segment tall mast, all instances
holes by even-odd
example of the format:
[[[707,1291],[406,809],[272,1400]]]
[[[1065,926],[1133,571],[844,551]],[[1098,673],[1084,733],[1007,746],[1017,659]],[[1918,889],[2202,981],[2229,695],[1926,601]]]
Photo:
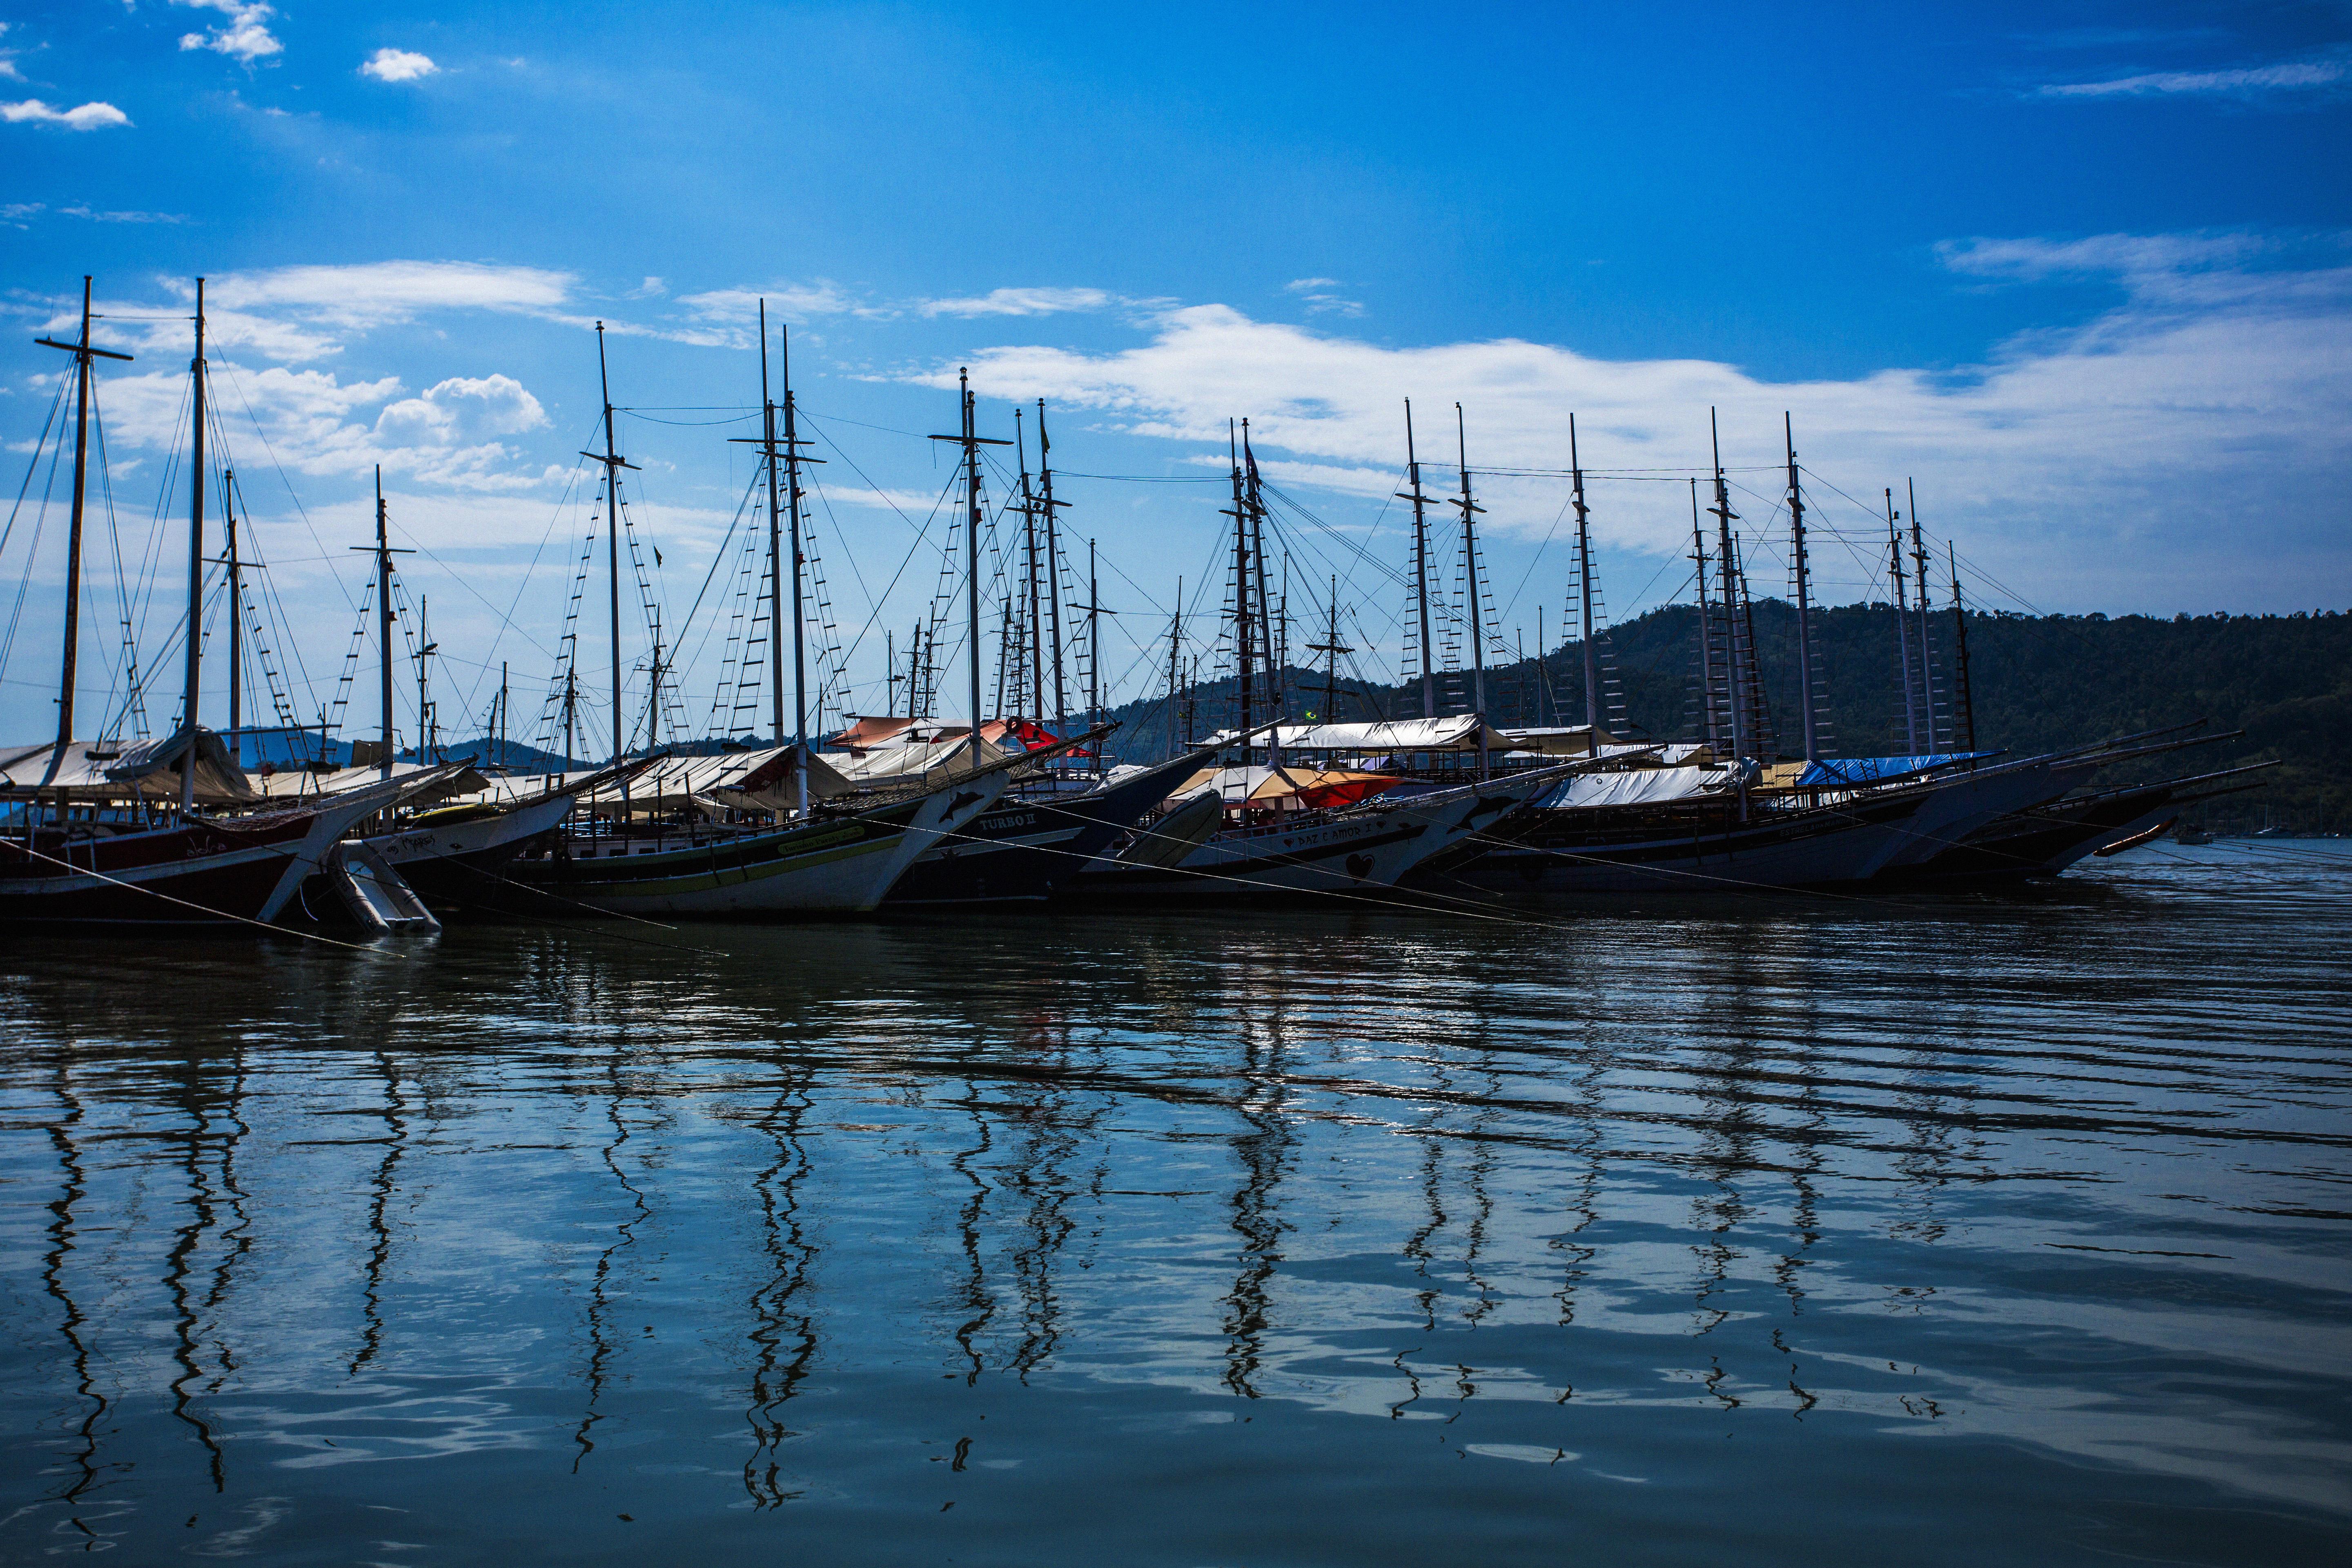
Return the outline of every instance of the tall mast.
[[[1319,721],[1327,726],[1337,721],[1336,707],[1337,660],[1340,654],[1355,651],[1352,647],[1340,642],[1338,625],[1337,578],[1335,574],[1330,580],[1330,596],[1328,607],[1328,627],[1326,643],[1309,646],[1309,651],[1324,653],[1327,657],[1327,674],[1324,709]],[[1332,753],[1328,748],[1325,752],[1326,767],[1331,763]]]
[[[1718,566],[1725,612],[1727,696],[1734,757],[1745,760],[1749,752],[1752,740],[1746,712],[1738,637],[1738,602],[1735,586],[1736,558],[1729,524],[1737,515],[1730,510],[1725,471],[1721,463],[1716,409],[1709,409],[1716,505],[1712,510],[1718,521]]]
[[[501,679],[499,699],[499,719],[495,752],[498,766],[504,768],[507,763],[507,749],[508,710],[509,699],[508,661],[501,661]]]
[[[620,762],[625,751],[626,727],[624,710],[618,557],[618,471],[634,466],[618,458],[614,434],[614,410],[610,399],[603,321],[596,321],[605,451],[601,458],[586,453],[605,467],[606,485],[614,762]],[[627,797],[627,781],[620,783],[625,810]]]
[[[1014,413],[1016,429],[1015,443],[1023,517],[1027,605],[1027,639],[1030,646],[1031,719],[1041,724],[1045,720],[1043,616],[1038,583],[1039,555],[1036,505],[1031,488],[1022,426],[1023,411],[1016,406]]]
[[[1182,580],[1180,576],[1177,585],[1174,613],[1171,616],[1170,657],[1169,661],[1169,703],[1170,751],[1171,754],[1176,748],[1178,736],[1177,722],[1178,692],[1181,670],[1181,633],[1182,618]]]
[[[394,738],[391,595],[392,584],[392,551],[388,545],[387,517],[379,464],[375,469],[375,501],[378,623],[380,659],[380,778],[392,777]]]
[[[1797,622],[1797,644],[1801,710],[1804,757],[1809,763],[1819,761],[1813,680],[1811,662],[1809,571],[1804,529],[1804,507],[1801,496],[1791,416],[1784,409],[1784,437],[1787,465],[1788,501],[1791,531]]]
[[[759,303],[763,427],[763,444],[769,502],[768,557],[771,622],[769,639],[771,647],[772,732],[781,744],[784,732],[782,658],[783,626],[782,505],[776,457],[776,406],[770,391],[763,297]]]
[[[427,660],[436,648],[429,637],[426,597],[420,593],[417,620],[417,671],[419,729],[417,734],[417,761],[421,766],[430,761],[427,751],[432,740],[431,710],[428,694]]]
[[[1594,601],[1588,515],[1575,418],[1570,413],[1572,503],[1577,518],[1578,570],[1580,588],[1584,678],[1587,725],[1598,735],[1601,724],[1599,686],[1597,647],[1594,634]]]
[[[1973,714],[1972,688],[1966,635],[1965,607],[1957,572],[1956,546],[1948,541],[1956,640],[1958,707],[1955,716],[1955,749],[1972,751],[1976,748],[1976,732]]]
[[[1066,681],[1062,632],[1056,509],[1058,505],[1053,494],[1053,477],[1044,398],[1037,403],[1040,446],[1040,505],[1044,512],[1052,667],[1054,677],[1055,733],[1066,727],[1067,689]],[[1089,598],[1095,597],[1090,586]]]
[[[1285,710],[1282,677],[1266,574],[1267,554],[1264,536],[1265,513],[1259,472],[1250,446],[1248,419],[1242,420],[1243,447],[1256,592],[1259,649],[1266,664],[1265,698],[1268,709],[1277,719]]]
[[[200,700],[204,556],[205,385],[204,278],[196,279],[195,351],[192,364],[192,437],[189,582],[184,704],[184,719],[188,742],[182,763],[180,805],[184,812],[193,807]]]
[[[1916,506],[1916,490],[1912,481],[1906,478],[1906,503],[1910,515],[1918,625],[1923,730],[1927,751],[1933,752],[1937,746],[1932,677],[1929,594],[1929,562]]]
[[[784,486],[791,591],[794,707],[794,744],[804,751],[807,744],[807,718],[803,519],[803,504],[805,493],[798,474],[803,463],[824,461],[802,457],[796,426],[796,395],[791,385],[789,365],[789,324],[780,322],[779,343],[782,395]],[[807,808],[805,756],[798,771],[798,807],[804,816]]]
[[[968,551],[967,636],[971,736],[973,766],[981,764],[982,685],[981,671],[980,557],[979,540],[983,520],[978,448],[982,445],[1009,445],[1010,440],[977,437],[974,398],[969,384],[968,369],[960,367],[959,381],[961,413],[961,433],[955,437],[935,436],[930,438],[960,442],[966,469]]]
[[[1414,443],[1410,398],[1404,400],[1408,456],[1409,491],[1401,494],[1401,499],[1408,499],[1412,505],[1415,592],[1419,626],[1422,705],[1423,718],[1435,717],[1435,689],[1432,657],[1427,561],[1426,496],[1422,488]]]
[[[73,738],[79,637],[79,584],[86,494],[88,416],[95,356],[128,362],[131,356],[90,346],[91,277],[85,276],[79,334],[76,343],[60,343],[45,337],[36,343],[73,353],[76,364],[76,437],[67,563],[58,744],[49,767],[51,776],[62,765],[66,749]]]
[[[1689,481],[1693,525],[1702,688],[1702,735],[1712,749],[1720,739],[1715,697],[1716,686],[1714,664],[1712,616],[1707,585],[1708,559],[1702,522],[1696,477]]]
[[[565,744],[565,771],[567,774],[573,770],[576,752],[577,675],[576,668],[567,668],[565,677],[564,712]]]
[[[1229,419],[1229,458],[1232,462],[1234,531],[1234,606],[1238,693],[1238,710],[1235,729],[1242,738],[1242,766],[1248,766],[1249,749],[1248,734],[1253,721],[1253,678],[1252,618],[1249,607],[1249,516],[1241,466],[1234,451],[1235,433]]]
[[[1457,401],[1457,447],[1461,496],[1457,503],[1461,510],[1465,555],[1465,594],[1474,662],[1474,709],[1479,727],[1479,769],[1482,778],[1488,773],[1489,762],[1486,739],[1487,708],[1484,675],[1484,620],[1474,516],[1485,510],[1475,503],[1466,460],[1466,433],[1462,406]]]
[[[236,515],[234,511],[233,470],[225,470],[221,481],[221,500],[224,521],[229,612],[228,746],[232,761],[238,760],[241,751],[242,580]]]
[[[1890,572],[1895,600],[1901,679],[1906,730],[1906,744],[1911,754],[1921,753],[1913,684],[1908,627],[1909,616],[1901,539],[1896,510],[1892,507],[1890,486],[1885,489],[1886,515],[1890,532]]]
[[[1089,679],[1089,707],[1093,723],[1099,724],[1103,720],[1100,676],[1100,631],[1099,617],[1103,611],[1099,599],[1096,539],[1088,539],[1089,574],[1088,595]]]

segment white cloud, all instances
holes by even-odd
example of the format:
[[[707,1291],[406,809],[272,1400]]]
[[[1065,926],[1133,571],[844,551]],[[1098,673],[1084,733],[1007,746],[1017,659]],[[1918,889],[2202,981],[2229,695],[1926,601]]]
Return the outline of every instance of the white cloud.
[[[183,51],[202,49],[228,55],[250,66],[256,60],[282,52],[283,45],[268,30],[265,23],[274,13],[272,5],[240,0],[171,0],[174,5],[218,11],[228,20],[205,33],[191,33],[182,37],[179,47]]]
[[[0,48],[0,79],[23,80],[22,74],[15,63],[15,49]],[[11,24],[0,21],[0,37],[4,37],[10,29]]]
[[[61,125],[72,131],[84,132],[109,127],[131,125],[129,117],[116,106],[101,101],[90,101],[68,110],[59,110],[40,100],[28,100],[17,102],[0,103],[0,121]]]
[[[919,301],[916,308],[926,317],[1028,316],[1098,310],[1115,302],[1112,296],[1100,289],[1087,288],[999,288],[982,297],[933,299]]]
[[[635,299],[657,298],[665,296],[667,291],[665,279],[659,277],[648,275],[644,279],[639,288],[627,292],[627,297]]]
[[[522,434],[548,423],[540,403],[520,382],[504,374],[445,380],[418,395],[403,398],[397,376],[344,384],[330,372],[268,367],[257,372],[223,358],[213,361],[214,386],[229,417],[232,443],[258,425],[269,456],[294,474],[358,477],[375,468],[437,487],[471,491],[510,491],[535,489],[547,475],[520,468],[520,454],[498,437]],[[111,438],[125,449],[163,449],[178,437],[186,372],[177,365],[109,378],[105,389]]]
[[[1777,496],[1782,409],[1793,410],[1800,449],[1832,480],[1865,498],[1916,475],[1927,521],[2054,597],[2115,605],[2150,582],[2178,584],[2190,604],[2275,597],[2277,584],[2300,574],[2342,582],[2344,545],[2324,520],[2340,515],[2352,392],[2352,271],[2336,253],[2298,268],[2250,270],[2240,262],[2283,259],[2278,243],[2236,235],[1968,241],[1947,253],[1963,276],[2024,279],[2092,271],[2114,278],[2125,301],[2080,328],[2025,336],[1965,374],[1898,367],[1852,379],[1770,384],[1731,365],[1699,360],[1602,361],[1555,345],[1509,340],[1399,348],[1253,319],[1221,304],[1168,310],[1141,346],[1095,355],[1035,345],[1005,345],[968,356],[976,386],[990,397],[1049,399],[1105,411],[1132,434],[1223,448],[1226,416],[1249,414],[1260,451],[1317,466],[1313,483],[1382,500],[1403,453],[1402,399],[1416,399],[1425,462],[1453,450],[1450,402],[1465,405],[1473,469],[1564,468],[1569,410],[1578,412],[1585,463],[1626,475],[1600,488],[1595,523],[1612,543],[1671,556],[1686,542],[1687,494],[1633,478],[1634,470],[1693,471],[1706,463],[1706,409],[1721,408],[1727,463],[1763,469],[1752,488]],[[1497,528],[1540,535],[1559,510],[1556,479],[1489,475],[1481,494]],[[1769,532],[1770,500],[1743,499],[1753,530]],[[1862,515],[1821,494],[1824,529]],[[951,387],[952,369],[919,379]]]
[[[396,83],[418,80],[438,72],[440,68],[435,61],[424,54],[383,47],[359,67],[361,73],[388,83]]]
[[[389,405],[379,415],[374,426],[379,437],[400,445],[454,447],[478,443],[489,437],[520,434],[548,424],[540,403],[521,384],[501,374],[480,379],[453,378],[440,382],[419,396]]]
[[[2284,63],[2255,68],[2189,72],[2177,71],[2145,73],[2098,81],[2044,85],[2037,89],[2040,96],[2095,98],[2185,94],[2244,96],[2328,87],[2346,78],[2347,64],[2339,59]]]

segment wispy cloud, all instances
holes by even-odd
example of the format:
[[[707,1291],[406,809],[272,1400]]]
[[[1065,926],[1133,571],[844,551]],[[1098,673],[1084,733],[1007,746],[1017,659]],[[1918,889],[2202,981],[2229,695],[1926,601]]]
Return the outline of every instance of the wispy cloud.
[[[1718,407],[1734,462],[1778,462],[1781,410],[1793,409],[1799,447],[1847,476],[1916,476],[1941,526],[1977,542],[1979,556],[2062,594],[2110,602],[2147,593],[2147,583],[2199,584],[2201,595],[2259,591],[2282,570],[2324,571],[2341,555],[2322,524],[2347,483],[2345,408],[2352,405],[2352,273],[2333,239],[2297,247],[2261,237],[2196,234],[1962,241],[1945,252],[1952,272],[1979,284],[2096,274],[2116,279],[2124,302],[2074,329],[2019,338],[1986,363],[1963,371],[1896,367],[1853,379],[1773,384],[1729,364],[1696,360],[1601,361],[1563,347],[1509,339],[1399,348],[1269,321],[1213,303],[1165,311],[1142,344],[1110,353],[1011,343],[968,357],[976,385],[989,397],[1048,399],[1101,410],[1129,435],[1223,447],[1227,415],[1251,414],[1261,452],[1300,461],[1333,489],[1379,501],[1402,453],[1402,399],[1465,404],[1473,468],[1564,468],[1569,410],[1579,413],[1587,465],[1622,470],[1695,469],[1706,461],[1706,409]],[[1613,486],[1597,524],[1612,543],[1670,556],[1685,542],[1688,513],[1660,484]],[[1540,534],[1559,510],[1556,484],[1500,475],[1481,485],[1496,527]],[[1769,531],[1769,499],[1744,505]],[[950,365],[917,379],[951,387]]]
[[[2151,235],[2109,234],[2073,239],[1977,237],[1942,242],[1936,247],[1939,260],[1951,271],[1983,277],[2030,280],[2071,274],[2105,274],[2137,278],[2239,265],[2282,247],[2279,238],[2237,230]]]
[[[2095,98],[2185,95],[2252,97],[2328,88],[2344,80],[2352,67],[2341,57],[2218,70],[2145,72],[2083,82],[2044,84],[2036,89],[2037,96],[2055,98]]]
[[[68,110],[59,110],[38,99],[0,103],[0,120],[12,123],[56,124],[71,131],[83,132],[132,124],[129,117],[116,106],[101,101],[90,101]]]
[[[179,225],[189,221],[187,215],[130,210],[94,210],[84,204],[58,209],[60,215],[101,223]]]
[[[418,80],[439,72],[441,68],[431,58],[424,54],[390,47],[378,48],[359,68],[362,74],[387,83],[399,83]]]
[[[0,79],[23,80],[22,74],[15,63],[16,49],[0,46]],[[12,25],[5,22],[0,22],[0,38],[5,38]]]
[[[1023,317],[1100,310],[1117,302],[1112,295],[1097,288],[999,288],[978,297],[929,299],[918,301],[915,308],[922,316],[971,318],[992,316]]]
[[[1364,308],[1360,302],[1342,297],[1335,291],[1345,286],[1338,279],[1319,277],[1296,279],[1285,285],[1286,291],[1300,298],[1310,313],[1331,314],[1350,317],[1362,315]]]

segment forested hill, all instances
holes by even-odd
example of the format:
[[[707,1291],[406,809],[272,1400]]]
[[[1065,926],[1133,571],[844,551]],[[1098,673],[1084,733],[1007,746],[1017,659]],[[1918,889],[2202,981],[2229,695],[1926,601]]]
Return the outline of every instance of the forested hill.
[[[2270,819],[2301,831],[2352,831],[2352,613],[2159,617],[1969,614],[1965,626],[1978,746],[2023,754],[2203,719],[2219,730],[2244,730],[2245,737],[2163,761],[2175,771],[2200,771],[2264,756],[2285,760],[2273,785],[2209,808],[2215,826],[2246,827]],[[1895,615],[1889,607],[1851,605],[1814,613],[1825,752],[1852,756],[1905,750]],[[1692,734],[1696,658],[1694,609],[1672,605],[1618,626],[1603,643],[1617,670],[1622,706],[1612,727],[1639,737],[1684,740]],[[1546,656],[1487,671],[1488,710],[1496,723],[1579,722],[1584,712],[1581,644],[1570,643]],[[1756,629],[1778,741],[1785,752],[1800,751],[1794,607],[1769,599],[1755,605]],[[1339,719],[1417,716],[1419,689],[1342,680],[1336,706]],[[1171,740],[1165,697],[1127,705],[1118,749],[1130,757],[1160,755]],[[1207,733],[1231,719],[1231,681],[1201,686],[1192,694],[1197,732]],[[1946,610],[1931,617],[1930,635],[1938,669],[1939,724],[1956,637],[1954,617]],[[1321,672],[1290,671],[1288,712],[1303,717],[1324,707]]]

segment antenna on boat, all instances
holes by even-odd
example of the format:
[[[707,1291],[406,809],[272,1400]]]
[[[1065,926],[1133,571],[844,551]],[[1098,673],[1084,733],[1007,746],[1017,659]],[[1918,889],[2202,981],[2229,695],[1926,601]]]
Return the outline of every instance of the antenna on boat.
[[[1792,419],[1789,411],[1784,410],[1784,433],[1797,619],[1797,644],[1801,723],[1804,758],[1810,763],[1819,760],[1810,633],[1809,569],[1804,530],[1804,506],[1801,490],[1797,455],[1794,450]]]
[[[47,768],[53,779],[73,738],[79,636],[79,584],[86,494],[88,416],[95,358],[101,357],[130,363],[133,356],[90,346],[91,277],[85,275],[79,341],[69,344],[45,338],[36,339],[37,344],[74,353],[76,368],[76,439],[68,531],[58,743]]]

